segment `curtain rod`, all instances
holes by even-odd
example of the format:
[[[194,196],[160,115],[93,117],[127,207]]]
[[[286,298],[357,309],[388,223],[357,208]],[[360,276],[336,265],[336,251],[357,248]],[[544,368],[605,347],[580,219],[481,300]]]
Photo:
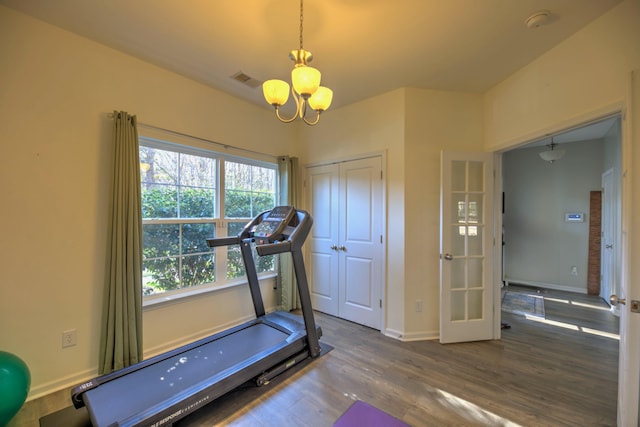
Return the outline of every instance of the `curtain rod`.
[[[175,135],[190,138],[199,141],[216,145],[224,148],[225,149],[231,149],[255,154],[272,158],[276,159],[280,156],[275,156],[270,154],[226,144],[204,138],[192,135],[177,131],[175,131],[137,121],[137,125],[139,126],[148,128],[165,132]],[[107,116],[112,119],[114,118],[114,113],[107,113]]]

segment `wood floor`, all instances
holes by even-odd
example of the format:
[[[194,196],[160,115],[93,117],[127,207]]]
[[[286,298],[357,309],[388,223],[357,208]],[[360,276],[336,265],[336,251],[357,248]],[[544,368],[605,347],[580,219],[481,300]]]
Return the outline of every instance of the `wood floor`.
[[[262,388],[246,387],[220,399],[177,423],[181,427],[225,425],[236,426],[330,426],[357,399],[363,400],[414,426],[616,426],[618,344],[618,321],[607,309],[607,305],[597,297],[553,291],[538,291],[523,287],[509,286],[510,291],[530,292],[545,299],[545,319],[532,320],[502,311],[502,319],[512,327],[503,330],[502,340],[444,345],[434,341],[402,342],[384,336],[378,331],[318,313],[317,321],[324,331],[322,341],[336,347],[330,353]],[[25,408],[9,427],[38,425],[26,421],[29,408]]]

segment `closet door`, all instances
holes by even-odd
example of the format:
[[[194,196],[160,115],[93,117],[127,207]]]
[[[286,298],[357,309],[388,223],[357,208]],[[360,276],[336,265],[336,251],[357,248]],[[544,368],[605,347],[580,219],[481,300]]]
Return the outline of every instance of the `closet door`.
[[[381,296],[383,280],[382,195],[381,157],[375,157],[333,164],[306,168],[306,198],[309,211],[314,219],[314,226],[310,234],[309,264],[312,301],[314,309],[377,329],[381,329]]]
[[[381,158],[375,157],[342,163],[340,169],[339,252],[340,293],[339,306],[339,316],[357,323],[380,329],[381,324],[382,244],[382,191]]]
[[[331,315],[338,316],[339,257],[337,249],[338,235],[339,203],[339,166],[335,164],[307,168],[305,183],[307,208],[314,221],[308,240],[309,248],[309,259],[308,266],[311,297],[314,309]]]

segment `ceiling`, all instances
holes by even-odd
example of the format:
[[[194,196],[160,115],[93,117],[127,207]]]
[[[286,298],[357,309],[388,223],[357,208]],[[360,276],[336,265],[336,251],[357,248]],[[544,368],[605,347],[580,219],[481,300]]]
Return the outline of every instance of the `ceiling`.
[[[304,4],[304,48],[313,52],[314,60],[311,64],[322,71],[322,84],[334,90],[334,109],[401,87],[410,87],[452,91],[484,92],[559,43],[620,2],[616,0],[306,0]],[[298,0],[0,0],[1,4],[160,66],[266,108],[270,108],[263,99],[260,85],[252,88],[230,77],[240,71],[259,82],[272,78],[288,79],[293,64],[288,58],[288,52],[299,47],[300,4]],[[525,26],[525,20],[540,9],[552,12],[546,24],[534,29]]]
[[[517,147],[517,149],[548,145],[552,143],[560,144],[567,143],[595,140],[604,138],[617,122],[620,116],[616,115],[610,117],[595,121],[573,129],[569,129],[552,135],[546,135],[545,137],[529,143],[523,146]]]

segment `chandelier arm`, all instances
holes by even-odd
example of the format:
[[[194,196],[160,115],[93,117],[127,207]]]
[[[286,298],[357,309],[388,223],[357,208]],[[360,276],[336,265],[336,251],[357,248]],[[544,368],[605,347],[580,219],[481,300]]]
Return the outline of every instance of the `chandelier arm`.
[[[319,122],[321,111],[319,110],[317,110],[317,114],[315,120],[313,121],[311,121],[306,118],[306,113],[304,118],[303,116],[303,121],[308,125],[312,126],[317,124]]]
[[[294,90],[292,85],[291,90],[292,96],[296,104],[296,109],[293,115],[289,118],[283,118],[280,114],[278,105],[275,109],[277,118],[282,122],[286,123],[290,123],[299,117],[303,118],[303,113],[302,111],[305,103],[304,100],[300,100],[300,98]]]
[[[292,117],[288,118],[283,118],[280,114],[279,109],[280,108],[276,106],[275,110],[277,118],[282,122],[285,123],[290,123],[297,119],[297,110],[296,112]]]

